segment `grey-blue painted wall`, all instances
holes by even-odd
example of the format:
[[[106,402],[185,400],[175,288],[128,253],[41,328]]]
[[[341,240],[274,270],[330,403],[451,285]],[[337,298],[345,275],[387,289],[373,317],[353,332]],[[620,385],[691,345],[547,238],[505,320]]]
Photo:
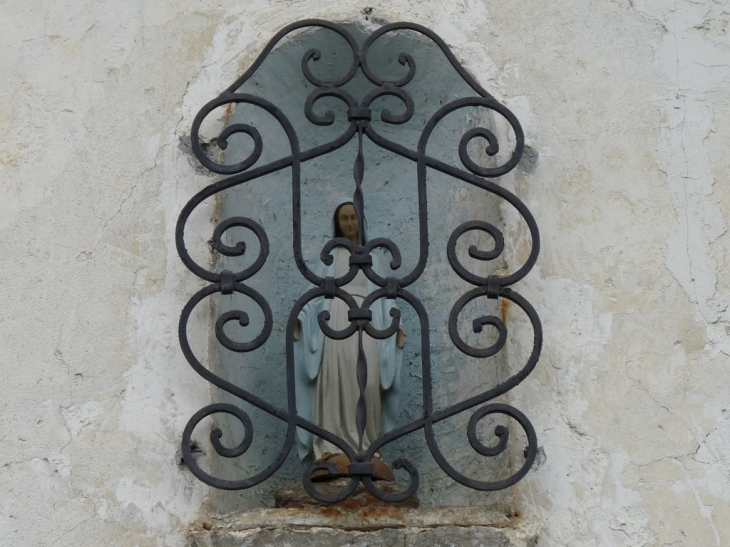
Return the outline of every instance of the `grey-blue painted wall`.
[[[273,333],[264,347],[247,354],[232,353],[212,340],[211,366],[224,377],[280,407],[286,408],[284,329],[293,303],[310,287],[295,267],[292,248],[291,171],[286,169],[221,193],[218,221],[233,216],[248,216],[266,229],[272,248],[264,268],[249,283],[269,301],[274,317]],[[439,409],[490,387],[504,377],[503,355],[480,361],[468,358],[454,348],[447,331],[448,315],[454,302],[470,287],[453,273],[446,259],[446,241],[455,227],[469,219],[485,219],[499,225],[501,216],[496,198],[453,178],[429,170],[428,186],[430,254],[426,272],[412,289],[429,311],[431,348],[435,406]],[[344,41],[329,30],[301,33],[276,48],[261,68],[241,89],[276,103],[295,126],[303,151],[331,139],[347,126],[346,107],[336,99],[323,99],[314,107],[317,112],[333,109],[337,119],[332,127],[318,127],[305,120],[303,102],[313,87],[304,79],[300,66],[303,53],[312,46],[322,50],[322,59],[311,66],[321,78],[343,73],[352,58]],[[398,244],[404,260],[398,275],[411,270],[419,258],[416,164],[375,146],[366,137],[364,146],[365,174],[363,185],[369,237],[388,236]],[[415,56],[417,76],[406,88],[414,100],[417,114],[405,125],[388,126],[376,115],[373,123],[379,132],[414,149],[427,119],[442,105],[458,97],[473,94],[434,44],[411,33],[402,33],[382,39],[372,51],[371,64],[384,79],[403,75],[406,69],[396,62],[398,53],[405,50]],[[331,217],[336,204],[354,192],[353,165],[357,149],[355,139],[340,150],[302,165],[302,222],[304,258],[311,263],[317,261],[324,242],[332,236]],[[455,483],[436,466],[423,439],[422,430],[384,448],[386,461],[405,456],[421,471],[420,500],[425,505],[509,504],[508,492],[486,493],[472,491]],[[211,458],[216,475],[234,479],[250,476],[270,463],[283,446],[285,424],[219,391],[213,399],[241,404],[250,414],[255,430],[253,447],[241,459]],[[477,479],[486,480],[507,476],[507,456],[482,458],[469,447],[465,428],[471,411],[437,425],[438,443],[453,465]],[[403,320],[408,336],[404,357],[400,424],[419,417],[422,411],[421,333],[415,312],[402,303]],[[303,467],[293,451],[275,477],[252,489],[238,492],[214,491],[211,499],[219,512],[272,504],[274,488],[301,480]],[[427,152],[460,167],[457,150],[462,134],[469,128],[491,122],[484,112],[466,108],[446,117],[433,133]],[[239,106],[228,123],[248,123],[260,129],[265,144],[259,164],[290,154],[283,132],[270,114],[251,106]],[[257,333],[263,317],[252,301],[235,296],[218,296],[213,305],[213,319],[228,309],[245,309],[252,321],[246,330],[229,324],[226,331],[237,340],[249,340]],[[486,347],[494,339],[489,331],[477,336],[469,330],[472,319],[485,313],[500,314],[485,298],[460,315],[460,331],[470,343]],[[252,261],[259,249],[255,239],[242,228],[228,231],[227,241],[245,240],[249,252],[242,258],[219,258],[218,268],[234,269]],[[494,245],[486,236],[466,234],[459,247],[459,255],[473,270],[485,274],[501,265],[474,262],[464,252],[472,242],[487,250]],[[225,153],[227,163],[239,162],[252,148],[247,136],[233,136]],[[226,444],[235,445],[242,435],[237,424],[219,417]],[[361,74],[345,87],[357,99],[373,87]],[[397,99],[383,98],[373,105],[376,114],[384,106],[398,113],[403,107]],[[491,442],[490,430],[483,425],[483,440]],[[363,34],[354,26],[350,28],[362,42]]]

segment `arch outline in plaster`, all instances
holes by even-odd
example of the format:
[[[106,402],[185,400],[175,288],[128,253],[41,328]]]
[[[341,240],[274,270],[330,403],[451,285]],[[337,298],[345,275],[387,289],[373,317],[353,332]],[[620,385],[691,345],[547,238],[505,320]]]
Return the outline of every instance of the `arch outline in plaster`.
[[[535,219],[518,196],[491,180],[510,172],[518,164],[524,148],[524,133],[515,115],[491,95],[463,68],[444,41],[429,29],[414,23],[392,23],[374,31],[361,46],[343,26],[328,21],[311,19],[290,24],[277,33],[246,72],[217,97],[201,108],[192,125],[191,138],[194,154],[209,171],[226,176],[196,193],[182,209],[176,228],[176,247],[185,266],[210,284],[197,292],[183,308],[178,328],[182,352],[192,368],[208,382],[286,423],[287,429],[282,448],[267,467],[252,477],[236,480],[218,478],[203,470],[192,455],[192,432],[205,417],[221,412],[237,419],[246,431],[243,441],[233,449],[223,445],[219,428],[209,436],[217,455],[231,459],[244,453],[252,444],[253,424],[246,411],[234,405],[218,403],[207,406],[191,417],[183,433],[182,452],[186,464],[196,477],[214,487],[230,490],[245,489],[267,480],[279,469],[294,445],[296,428],[301,428],[338,446],[349,457],[351,480],[339,493],[324,495],[312,485],[312,473],[323,469],[334,474],[333,464],[316,462],[306,467],[303,479],[305,490],[316,499],[330,503],[340,501],[353,494],[360,483],[379,500],[401,501],[415,494],[419,485],[418,469],[406,458],[397,458],[393,466],[407,471],[411,482],[399,493],[383,492],[372,479],[372,458],[384,445],[423,429],[430,452],[441,469],[460,484],[479,490],[499,490],[517,483],[529,470],[537,455],[537,438],[528,417],[507,404],[490,402],[520,384],[536,366],[542,346],[542,326],[534,307],[511,287],[527,275],[536,262],[541,242]],[[223,313],[216,324],[217,339],[233,352],[248,352],[266,343],[271,334],[271,311],[264,297],[244,283],[258,272],[268,257],[269,243],[264,228],[250,217],[233,217],[220,222],[212,236],[212,247],[226,257],[246,254],[246,244],[225,245],[221,235],[232,226],[248,228],[259,239],[260,253],[251,266],[240,271],[214,271],[196,262],[185,247],[185,226],[192,212],[206,199],[222,191],[284,169],[291,169],[293,220],[293,256],[300,274],[315,286],[293,303],[286,327],[286,378],[287,408],[279,408],[251,392],[216,375],[195,356],[188,339],[187,329],[191,313],[200,302],[214,294],[246,293],[260,308],[267,320],[252,343],[236,343],[223,333],[223,324],[237,319],[242,328],[249,327],[247,314],[239,310]],[[428,208],[426,183],[428,170],[435,170],[464,181],[510,203],[525,220],[531,237],[531,248],[524,263],[509,273],[484,277],[469,271],[454,252],[459,238],[473,229],[489,234],[495,242],[492,251],[469,247],[469,256],[480,261],[496,260],[504,249],[504,236],[495,226],[480,219],[460,224],[449,237],[447,257],[454,272],[473,287],[456,302],[449,316],[449,333],[454,346],[467,355],[481,359],[504,349],[508,328],[500,318],[485,315],[472,321],[475,334],[485,327],[497,328],[498,338],[491,348],[476,349],[460,338],[456,328],[457,317],[468,303],[479,297],[508,300],[522,309],[529,319],[534,335],[531,354],[520,371],[486,391],[437,411],[433,409],[428,311],[409,288],[426,270],[428,255]],[[369,321],[367,307],[378,298],[400,299],[414,308],[420,321],[423,382],[423,416],[380,436],[362,453],[341,439],[297,414],[294,376],[293,335],[297,316],[306,303],[317,297],[341,297],[351,309],[350,333],[382,334]],[[333,152],[356,138],[359,145],[353,169],[355,185],[353,200],[357,214],[363,218],[364,198],[361,185],[365,166],[362,154],[363,139],[415,163],[417,173],[420,253],[416,267],[401,276],[382,277],[372,270],[370,253],[378,246],[391,252],[393,269],[401,267],[398,247],[391,239],[381,238],[357,245],[341,238],[329,241],[320,257],[325,264],[331,250],[338,245],[351,252],[350,272],[338,279],[319,277],[302,258],[300,170],[302,163]],[[308,49],[300,63],[303,75],[315,88],[302,103],[307,120],[318,126],[332,125],[337,115],[347,115],[347,128],[333,140],[302,151],[298,134],[283,112],[270,100],[237,90],[257,71],[272,50],[289,34],[307,28],[325,28],[340,35],[351,49],[352,61],[345,73],[331,80],[320,79],[310,67],[322,57],[319,49]],[[434,42],[475,95],[446,102],[424,125],[417,148],[409,148],[378,133],[370,122],[377,115],[372,104],[381,96],[392,96],[403,104],[400,113],[383,108],[379,113],[381,122],[393,125],[406,123],[414,116],[414,104],[406,88],[418,70],[414,57],[403,51],[396,57],[406,74],[391,81],[379,77],[368,62],[368,52],[378,39],[391,32],[415,32]],[[447,460],[437,445],[433,424],[479,406],[468,422],[467,433],[470,445],[480,456],[493,457],[507,450],[510,430],[500,425],[493,430],[498,443],[488,447],[477,438],[476,428],[480,420],[495,413],[515,419],[528,438],[523,465],[507,478],[493,481],[478,480],[460,473]],[[255,145],[247,158],[233,165],[219,164],[207,155],[200,138],[200,126],[215,108],[242,102],[270,113],[285,133],[290,152],[284,157],[259,165],[265,143],[256,127],[248,124],[228,125],[216,139],[223,150],[232,134],[247,134]],[[457,147],[462,166],[451,165],[427,153],[429,139],[438,124],[449,114],[470,107],[485,108],[505,120],[514,134],[514,147],[508,159],[498,166],[483,167],[469,155],[468,144],[478,137],[487,141],[486,155],[495,156],[501,147],[494,131],[483,127],[466,130]],[[380,289],[371,294],[361,308],[342,287],[360,270]],[[342,87],[360,71],[374,88],[359,102]],[[316,103],[325,96],[339,100],[344,112],[317,112]],[[342,335],[322,329],[329,338]],[[399,314],[387,331],[397,328]]]

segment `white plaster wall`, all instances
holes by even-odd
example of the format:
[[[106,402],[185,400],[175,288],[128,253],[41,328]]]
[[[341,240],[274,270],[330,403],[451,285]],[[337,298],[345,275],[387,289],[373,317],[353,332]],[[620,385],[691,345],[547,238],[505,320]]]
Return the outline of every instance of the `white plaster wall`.
[[[544,239],[539,265],[518,288],[540,312],[546,333],[544,357],[532,377],[513,393],[513,402],[535,422],[545,462],[514,490],[518,507],[542,529],[539,547],[614,546],[701,547],[730,544],[730,392],[728,388],[730,280],[723,273],[728,254],[730,110],[730,7],[723,1],[441,1],[371,0],[170,2],[61,0],[0,3],[0,257],[0,364],[5,379],[0,388],[0,546],[184,546],[184,525],[206,509],[207,490],[177,465],[179,436],[190,415],[208,402],[208,389],[184,363],[175,337],[179,310],[198,285],[178,260],[172,239],[175,219],[186,199],[210,181],[177,146],[200,106],[219,92],[250,63],[270,35],[286,23],[309,16],[351,21],[367,5],[376,17],[420,22],[443,36],[478,79],[514,109],[541,158],[533,173],[518,172],[513,183],[538,220]],[[195,220],[201,249],[210,236],[209,217]]]

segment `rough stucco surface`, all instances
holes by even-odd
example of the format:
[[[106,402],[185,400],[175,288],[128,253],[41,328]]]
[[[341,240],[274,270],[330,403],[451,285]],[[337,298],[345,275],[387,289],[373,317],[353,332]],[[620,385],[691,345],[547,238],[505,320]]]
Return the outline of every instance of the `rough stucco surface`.
[[[378,0],[370,2],[376,17],[420,22],[442,35],[482,84],[508,104],[522,121],[529,144],[541,153],[534,169],[507,182],[532,208],[544,236],[540,262],[518,289],[535,305],[545,325],[545,352],[536,372],[512,394],[512,402],[534,421],[543,451],[542,464],[514,489],[515,502],[527,519],[541,526],[538,547],[643,546],[671,547],[722,546],[730,542],[730,419],[728,392],[730,282],[724,272],[728,258],[730,81],[727,3],[720,1],[511,2]],[[177,147],[198,109],[246,68],[270,35],[286,23],[309,16],[352,21],[366,4],[352,1],[149,2],[112,0],[105,2],[18,2],[1,4],[0,171],[1,286],[0,357],[3,373],[0,420],[0,546],[93,547],[100,545],[184,546],[186,525],[207,510],[208,491],[177,465],[179,436],[189,416],[209,400],[208,387],[185,366],[175,338],[178,312],[198,285],[177,259],[172,238],[177,213],[187,199],[211,180]],[[201,253],[210,234],[211,210],[193,220]],[[206,345],[208,318],[201,313],[198,344]],[[508,228],[520,229],[504,211]],[[508,358],[519,362],[519,347]]]

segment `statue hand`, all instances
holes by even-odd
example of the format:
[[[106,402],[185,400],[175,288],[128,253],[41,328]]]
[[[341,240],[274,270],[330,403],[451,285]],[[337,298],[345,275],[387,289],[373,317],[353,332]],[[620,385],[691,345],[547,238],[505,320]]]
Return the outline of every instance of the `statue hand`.
[[[396,337],[396,345],[400,348],[402,349],[405,345],[406,341],[406,333],[403,327],[399,326]]]
[[[297,319],[294,330],[293,335],[294,342],[295,341],[299,341],[301,337],[301,320]]]

